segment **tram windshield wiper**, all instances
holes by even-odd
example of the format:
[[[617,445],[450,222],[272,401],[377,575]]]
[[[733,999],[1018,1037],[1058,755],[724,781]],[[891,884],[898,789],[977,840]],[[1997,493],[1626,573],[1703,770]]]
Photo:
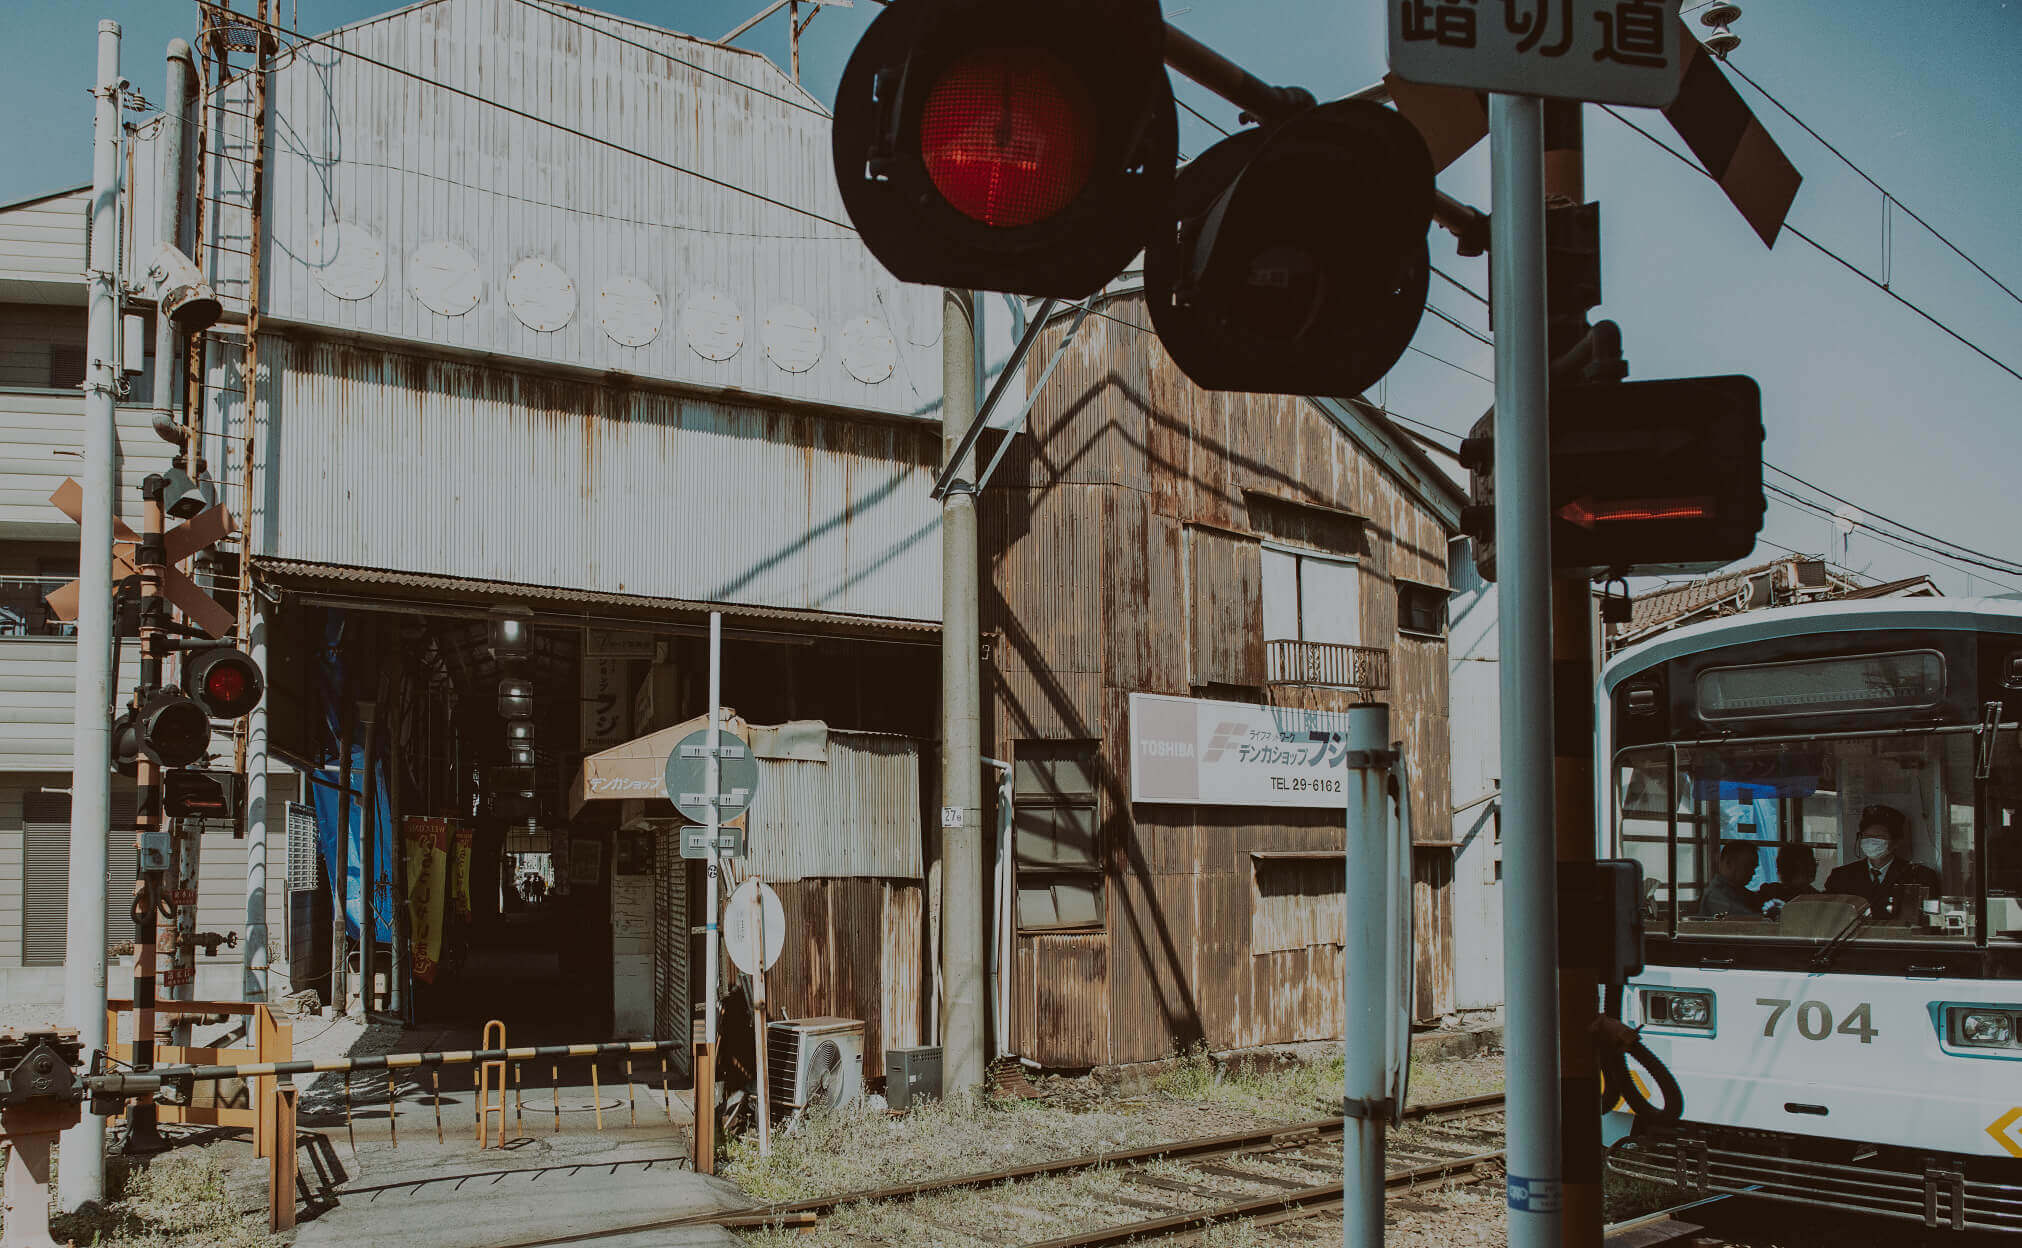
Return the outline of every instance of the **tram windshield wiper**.
[[[1810,970],[1823,971],[1827,969],[1836,953],[1864,927],[1872,916],[1872,907],[1865,905],[1815,954],[1810,963]]]

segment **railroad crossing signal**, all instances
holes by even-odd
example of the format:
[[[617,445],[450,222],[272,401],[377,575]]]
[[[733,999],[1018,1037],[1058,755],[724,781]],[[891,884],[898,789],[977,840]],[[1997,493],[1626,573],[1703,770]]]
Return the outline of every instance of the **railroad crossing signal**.
[[[1175,181],[1176,126],[1162,11],[1152,0],[895,0],[867,29],[839,84],[833,130],[834,164],[845,207],[868,249],[895,275],[910,282],[1072,299],[1097,291],[1142,249],[1154,325],[1180,368],[1203,387],[1281,393],[1357,393],[1379,379],[1401,356],[1424,310],[1428,264],[1425,238],[1434,196],[1432,163],[1412,125],[1374,103],[1348,101],[1316,106],[1305,93],[1286,93],[1293,112],[1215,146]]]
[[[1756,382],[1742,375],[1638,382],[1611,382],[1553,387],[1550,396],[1550,489],[1552,566],[1556,572],[1590,576],[1671,575],[1710,571],[1750,554],[1764,517],[1761,400]],[[1496,579],[1494,447],[1486,435],[1464,441],[1461,458],[1471,473],[1471,505],[1463,514],[1463,527],[1475,540],[1477,569],[1486,580]]]
[[[237,531],[238,523],[223,504],[209,508],[163,535],[165,562],[161,592],[194,625],[215,638],[228,634],[235,624],[232,612],[207,594],[174,565]],[[137,576],[136,551],[140,538],[128,525],[114,517],[114,567],[116,581]],[[81,586],[75,579],[46,596],[51,614],[64,621],[76,619]],[[50,498],[51,503],[74,522],[82,523],[83,506],[82,489],[74,479],[67,479]]]
[[[264,679],[252,657],[235,647],[219,646],[195,652],[184,665],[183,686],[185,692],[200,703],[213,719],[237,719],[249,714],[258,704],[264,692]]]

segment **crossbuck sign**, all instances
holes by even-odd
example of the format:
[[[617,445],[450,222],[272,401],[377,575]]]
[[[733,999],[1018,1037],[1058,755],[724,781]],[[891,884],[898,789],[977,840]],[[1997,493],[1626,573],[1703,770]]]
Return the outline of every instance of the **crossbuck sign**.
[[[1386,0],[1389,16],[1389,64],[1400,77],[1418,83],[1506,93],[1653,107],[1667,107],[1677,95],[1683,62],[1683,41],[1691,37],[1678,17],[1679,0]]]

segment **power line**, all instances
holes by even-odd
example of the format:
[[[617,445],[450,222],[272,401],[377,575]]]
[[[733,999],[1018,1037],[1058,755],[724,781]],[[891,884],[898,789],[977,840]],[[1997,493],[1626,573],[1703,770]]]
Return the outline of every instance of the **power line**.
[[[2018,303],[2022,303],[2022,296],[1997,277],[1924,218],[1892,193],[1766,89],[1730,60],[1726,66],[1872,187],[1888,201],[1901,209],[1948,248]]]
[[[1420,348],[1414,345],[1409,345],[1407,350],[1426,357],[1491,385],[1495,384],[1492,378],[1484,375],[1476,371]]]
[[[1905,550],[1914,548],[1958,565],[1966,565],[2009,575],[2022,574],[2022,569],[1961,554],[1955,554],[1941,547],[1920,542],[1878,529],[1868,528],[1868,535]],[[1832,519],[1838,519],[1831,511],[1820,504],[1770,483],[1765,483],[1765,490],[1790,504],[1817,515]]]
[[[1970,547],[1873,511],[1845,497],[1774,464],[1765,462],[1765,466],[1814,491],[1842,504],[1859,509],[1868,520],[1878,520],[1907,532],[1965,553],[2000,562],[2013,564],[2015,572],[2022,573],[2022,563]]]
[[[1425,306],[1425,311],[1487,346],[1494,346],[1493,339],[1458,320],[1428,302]]]
[[[1787,220],[1781,228],[1797,237],[1892,299],[1913,311],[1925,320],[2017,380],[2022,382],[2022,373],[1917,304],[1896,292],[1891,286],[1876,279]],[[1602,104],[1601,109],[1692,170],[1711,180],[1717,181],[1712,174],[1609,105]]]
[[[1466,284],[1434,265],[1430,268],[1434,274],[1485,306],[1489,305],[1490,301],[1487,296],[1476,291]]]
[[[277,25],[269,25],[271,31],[295,39],[298,46],[303,43],[315,45],[420,83],[556,130],[721,188],[853,233],[857,231],[848,223],[680,165],[551,119],[512,106],[478,93],[459,88],[403,67],[391,64],[320,37]],[[231,12],[205,0],[197,0],[201,6],[226,14]],[[240,21],[246,20],[242,14],[233,14]]]
[[[827,111],[806,102],[768,91],[675,55],[667,50],[621,36],[610,30],[534,0],[515,0],[519,4],[619,43],[658,56],[696,72],[734,85],[745,91],[827,119],[831,116]]]

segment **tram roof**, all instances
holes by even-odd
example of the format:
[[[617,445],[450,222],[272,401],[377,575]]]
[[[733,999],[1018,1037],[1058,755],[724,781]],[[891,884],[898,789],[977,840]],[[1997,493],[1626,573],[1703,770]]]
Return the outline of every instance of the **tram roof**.
[[[1665,661],[1722,646],[1784,638],[1822,631],[1870,631],[1920,629],[2011,632],[2022,633],[2022,599],[1890,599],[1870,601],[1831,601],[1774,608],[1706,621],[1669,632],[1625,650],[1605,665],[1600,684],[1608,695],[1622,679]]]

